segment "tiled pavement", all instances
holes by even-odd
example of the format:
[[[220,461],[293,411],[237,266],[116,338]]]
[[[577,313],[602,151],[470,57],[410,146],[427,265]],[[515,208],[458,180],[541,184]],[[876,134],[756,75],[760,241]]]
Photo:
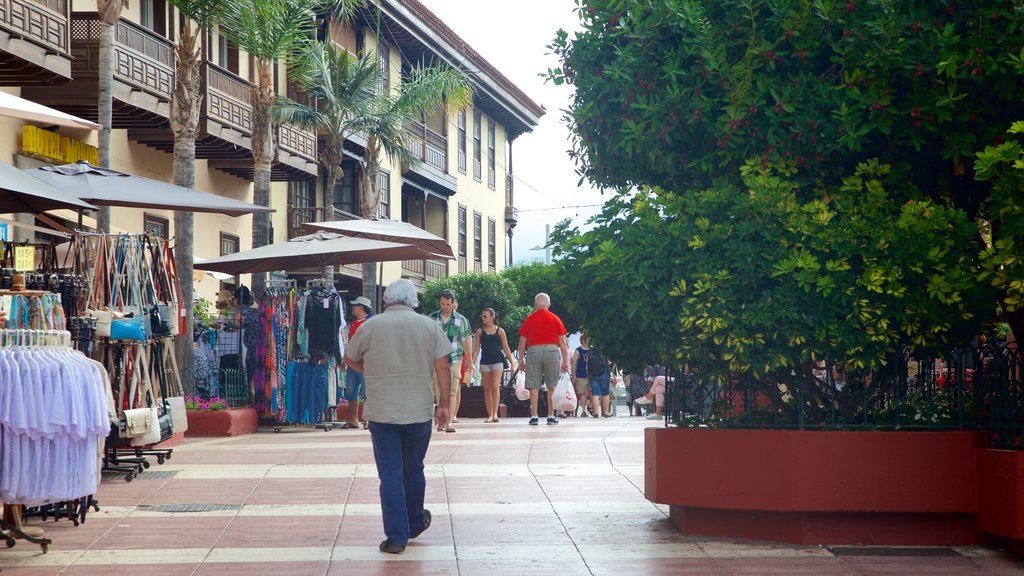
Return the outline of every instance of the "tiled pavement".
[[[557,427],[527,427],[525,419],[507,419],[495,424],[464,420],[456,434],[435,434],[427,456],[427,503],[435,522],[398,557],[377,551],[382,535],[375,474],[368,431],[289,429],[237,438],[194,441],[175,450],[172,460],[128,484],[119,479],[105,479],[98,494],[102,511],[90,513],[86,523],[76,528],[66,521],[44,524],[52,543],[48,555],[25,543],[0,551],[2,576],[84,575],[183,576],[246,575],[300,576],[401,574],[484,575],[713,575],[717,576],[798,575],[1024,575],[1024,564],[993,550],[978,547],[949,549],[830,549],[683,537],[666,521],[667,510],[643,499],[643,428],[660,423],[627,418],[566,420]],[[192,511],[205,504],[210,511]]]

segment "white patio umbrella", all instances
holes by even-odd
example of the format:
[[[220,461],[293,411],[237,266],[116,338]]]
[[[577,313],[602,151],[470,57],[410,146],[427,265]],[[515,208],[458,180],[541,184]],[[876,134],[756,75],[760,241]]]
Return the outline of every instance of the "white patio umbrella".
[[[321,230],[346,236],[406,244],[415,246],[436,256],[425,256],[426,259],[450,259],[454,258],[453,250],[447,240],[407,222],[387,220],[353,219],[349,220],[305,223],[304,227],[310,230]]]
[[[0,90],[0,115],[12,117],[38,123],[93,130],[99,130],[101,125],[34,102]]]
[[[304,269],[318,269],[328,265],[336,266],[359,263],[422,259],[437,259],[441,257],[417,247],[404,244],[344,236],[320,231],[310,235],[223,256],[195,264],[195,269],[213,271],[236,275],[249,273]]]

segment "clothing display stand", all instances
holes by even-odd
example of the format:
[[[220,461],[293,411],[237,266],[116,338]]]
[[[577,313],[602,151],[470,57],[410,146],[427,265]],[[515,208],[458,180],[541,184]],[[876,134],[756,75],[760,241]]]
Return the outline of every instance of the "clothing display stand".
[[[261,327],[256,341],[256,368],[253,380],[257,408],[263,415],[274,419],[274,429],[277,433],[286,426],[311,426],[328,431],[334,428],[334,417],[341,378],[339,369],[342,359],[341,331],[345,324],[342,300],[331,279],[314,278],[305,281],[300,292],[294,279],[270,284],[260,301],[259,316]]]
[[[3,428],[0,438],[0,455],[17,454],[21,467],[16,475],[0,473],[0,495],[3,511],[0,521],[0,536],[10,548],[18,538],[41,546],[45,554],[51,541],[40,528],[23,526],[26,505],[66,508],[65,502],[80,502],[80,509],[76,508],[75,525],[84,520],[84,513],[94,501],[90,499],[99,483],[98,447],[109,424],[109,392],[102,369],[93,361],[71,348],[72,334],[64,330],[9,328],[0,330],[0,343],[5,369],[21,376],[0,382],[0,415]],[[57,397],[77,399],[74,405],[62,404],[63,411],[48,402],[39,402],[44,396],[43,389]],[[54,310],[37,303],[34,314],[55,318]],[[29,318],[34,323],[42,320]]]
[[[84,279],[82,313],[70,319],[69,325],[74,332],[76,347],[104,363],[117,391],[130,383],[125,377],[126,366],[131,366],[131,373],[141,369],[146,390],[139,396],[117,403],[115,410],[120,422],[126,409],[153,406],[159,411],[166,411],[163,393],[152,389],[153,375],[163,376],[166,366],[151,366],[146,351],[161,346],[171,346],[180,326],[179,320],[185,305],[181,302],[179,281],[173,267],[173,252],[167,240],[143,234],[100,234],[79,232],[72,237],[66,263]],[[123,473],[126,483],[151,466],[148,457],[155,457],[159,465],[171,457],[173,450],[135,444],[139,439],[120,438],[116,426],[109,436],[103,454],[103,471]],[[119,323],[121,315],[135,318],[142,317],[142,334],[126,336],[124,340],[109,339],[111,323]],[[98,334],[99,321],[92,319],[105,315],[108,324],[105,334]],[[133,363],[142,358],[138,368]],[[164,433],[160,441],[170,438]]]

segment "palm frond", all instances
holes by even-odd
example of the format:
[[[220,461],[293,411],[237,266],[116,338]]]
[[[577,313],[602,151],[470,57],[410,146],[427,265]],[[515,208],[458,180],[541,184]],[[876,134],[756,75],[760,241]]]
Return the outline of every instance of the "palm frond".
[[[320,0],[232,0],[227,2],[220,19],[223,33],[242,49],[258,60],[267,61],[284,58],[298,46],[312,36],[315,30],[317,12],[322,5]]]
[[[341,22],[351,22],[360,7],[366,6],[366,0],[327,0],[325,3],[326,12],[335,20]]]
[[[416,111],[426,111],[446,103],[453,109],[460,109],[468,104],[471,92],[470,84],[464,74],[446,65],[416,67],[403,82],[396,104],[398,108]]]
[[[202,29],[208,29],[215,25],[226,6],[228,0],[169,0],[172,5],[178,9],[181,13],[194,22]]]

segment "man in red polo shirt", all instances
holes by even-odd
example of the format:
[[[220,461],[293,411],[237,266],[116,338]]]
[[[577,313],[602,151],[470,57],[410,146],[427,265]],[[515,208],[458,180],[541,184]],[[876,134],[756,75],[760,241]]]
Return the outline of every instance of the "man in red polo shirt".
[[[548,310],[552,301],[546,293],[538,293],[534,302],[535,311],[525,319],[519,330],[518,358],[526,360],[519,362],[518,370],[525,370],[526,387],[530,393],[531,412],[530,425],[538,425],[538,394],[541,386],[546,384],[548,397],[548,425],[559,424],[554,415],[552,395],[561,373],[567,373],[569,369],[568,343],[565,328],[561,320]]]

